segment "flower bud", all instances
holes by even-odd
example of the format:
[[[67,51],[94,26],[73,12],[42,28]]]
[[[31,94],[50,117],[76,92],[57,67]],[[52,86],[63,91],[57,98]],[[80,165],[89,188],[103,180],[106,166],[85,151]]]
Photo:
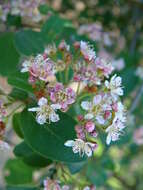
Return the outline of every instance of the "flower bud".
[[[91,121],[87,122],[85,125],[85,129],[88,131],[86,132],[90,132],[89,133],[94,131],[95,127],[95,124]]]

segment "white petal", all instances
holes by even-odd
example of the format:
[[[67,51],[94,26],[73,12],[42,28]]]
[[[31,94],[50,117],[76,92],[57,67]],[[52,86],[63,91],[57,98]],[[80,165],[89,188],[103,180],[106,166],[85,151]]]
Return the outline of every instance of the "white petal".
[[[53,122],[56,122],[60,120],[58,119],[60,119],[58,114],[54,113],[52,113],[49,115],[49,119]]]
[[[36,118],[37,122],[41,125],[44,125],[42,124],[46,123],[46,119],[47,119],[45,115],[40,115],[42,114],[36,116]]]
[[[99,124],[103,125],[105,122],[104,118],[103,117],[99,115],[100,116],[96,116],[96,120],[97,120]]]
[[[35,112],[41,111],[40,110],[40,108],[38,107],[32,107],[34,108],[29,108],[28,111]]]
[[[52,104],[51,107],[55,110],[61,109],[61,105],[59,104]]]
[[[90,113],[88,114],[87,114],[83,117],[87,120],[91,120],[90,119],[94,118],[94,115]]]
[[[69,140],[65,142],[64,145],[68,147],[73,147],[75,143],[73,140]]]
[[[106,79],[105,84],[105,85],[108,89],[109,87],[109,83]]]
[[[81,107],[85,110],[89,110],[91,107],[91,102],[87,101],[83,101],[81,104]]]
[[[47,99],[43,97],[39,99],[38,104],[40,106],[46,105],[48,101],[47,100]]]
[[[102,99],[101,95],[96,95],[95,97],[94,95],[93,101],[94,105],[98,105],[101,101]]]

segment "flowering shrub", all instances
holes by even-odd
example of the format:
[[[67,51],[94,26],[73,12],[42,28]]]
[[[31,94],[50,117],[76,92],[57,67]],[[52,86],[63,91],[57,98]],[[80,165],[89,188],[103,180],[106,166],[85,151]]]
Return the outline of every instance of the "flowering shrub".
[[[98,19],[97,13],[103,14],[103,20],[106,20],[106,15],[100,4],[100,12],[93,13],[93,5],[90,13],[84,8],[85,2],[78,1],[73,5],[74,0],[68,4],[72,6],[67,10],[68,2],[62,1],[57,4],[57,1],[41,1],[33,0],[29,1],[19,0],[21,1],[0,1],[0,17],[2,21],[0,24],[3,33],[0,37],[0,127],[0,155],[2,159],[5,154],[12,154],[12,158],[6,161],[2,174],[6,183],[6,190],[106,190],[138,189],[142,190],[142,178],[140,179],[142,172],[142,151],[143,137],[142,122],[142,95],[143,91],[142,80],[142,61],[137,65],[133,64],[139,62],[138,53],[142,53],[142,48],[134,56],[126,51],[129,51],[128,43],[130,42],[131,34],[127,37],[123,29],[118,22],[112,23],[102,23],[102,19]],[[61,18],[56,12],[61,9],[62,11]],[[93,2],[89,1],[89,10],[92,3],[99,4],[99,2]],[[56,11],[51,8],[48,5],[56,6]],[[73,18],[72,11],[75,7],[76,11]],[[93,19],[90,15],[95,14],[97,19]],[[64,4],[63,8],[58,6],[62,2]],[[72,22],[65,18],[71,16]],[[110,13],[115,12],[109,7]],[[116,30],[120,26],[123,30]]]

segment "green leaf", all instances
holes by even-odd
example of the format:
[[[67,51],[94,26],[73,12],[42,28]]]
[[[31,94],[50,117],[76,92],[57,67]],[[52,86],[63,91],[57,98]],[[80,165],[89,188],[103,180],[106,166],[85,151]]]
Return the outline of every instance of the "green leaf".
[[[13,73],[13,75],[9,76],[8,79],[8,83],[14,87],[21,90],[26,92],[33,93],[33,91],[32,87],[28,82],[28,75],[27,73],[23,73],[17,72],[18,73]]]
[[[23,136],[21,128],[21,125],[20,121],[21,123],[20,118],[20,113],[16,113],[13,117],[13,122],[12,120],[13,126],[13,128],[17,135],[21,138],[23,138]]]
[[[15,147],[14,152],[15,155],[20,158],[27,164],[34,167],[45,167],[50,164],[51,164],[51,161],[48,159],[47,159],[36,153],[24,142],[21,143]]]
[[[17,71],[18,67],[19,59],[19,55],[17,51],[14,46],[13,41],[13,33],[5,33],[0,36],[0,74],[7,76],[16,71]]]
[[[60,161],[67,162],[78,162],[83,160],[85,158],[81,158],[78,154],[74,154],[72,150],[72,148],[65,147],[64,144],[67,140],[75,139],[76,137],[75,130],[74,132],[74,127],[76,124],[75,120],[74,120],[66,114],[65,113],[61,113],[59,114],[60,118],[60,121],[55,123],[51,123],[50,125],[46,124],[47,125],[40,125],[36,122],[35,118],[32,113],[28,112],[25,110],[22,114],[21,121],[24,138],[27,144],[36,152],[47,158]]]
[[[9,95],[10,96],[16,100],[22,100],[22,101],[27,99],[28,97],[28,93],[23,90],[15,88],[14,87]]]
[[[22,160],[18,159],[11,159],[7,161],[4,169],[4,174],[6,183],[10,185],[11,185],[28,184],[32,182],[32,175],[33,169],[25,164],[24,164]]]
[[[44,36],[42,36],[40,32],[36,32],[31,30],[23,30],[18,32],[17,32],[15,36],[15,44],[18,51],[22,54],[29,56],[34,54],[34,55],[38,53],[42,53],[44,51],[44,47],[45,41]]]

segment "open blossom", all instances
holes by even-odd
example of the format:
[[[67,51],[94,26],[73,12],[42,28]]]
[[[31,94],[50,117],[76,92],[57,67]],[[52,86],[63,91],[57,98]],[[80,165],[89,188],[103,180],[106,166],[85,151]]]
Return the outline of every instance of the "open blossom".
[[[42,125],[42,124],[46,123],[47,119],[50,123],[50,121],[53,122],[57,122],[59,120],[59,116],[60,115],[56,114],[56,110],[60,109],[61,108],[60,106],[56,104],[52,104],[50,105],[48,104],[48,100],[45,98],[43,97],[39,99],[38,104],[39,107],[37,107],[29,108],[28,111],[35,112],[37,113],[36,119],[38,123]]]
[[[121,86],[122,81],[121,77],[120,77],[115,74],[111,79],[110,82],[106,80],[105,83],[106,88],[109,90],[110,90],[111,95],[114,100],[117,100],[118,98],[118,96],[122,96],[123,94],[123,90]]]
[[[80,44],[80,48],[81,52],[85,59],[91,61],[95,59],[96,55],[94,50],[93,49],[87,42],[81,41]]]
[[[24,62],[22,66],[21,72],[29,72],[31,77],[36,78],[34,79],[39,79],[46,82],[49,80],[49,77],[54,75],[55,71],[55,69],[54,62],[48,58],[41,54],[38,54],[36,57],[29,60],[24,61]]]
[[[68,147],[72,147],[73,152],[75,153],[79,153],[80,156],[84,156],[85,153],[88,157],[91,157],[94,150],[97,146],[96,147],[96,143],[86,142],[85,142],[81,139],[76,139],[74,140],[70,140],[66,141],[64,145]]]
[[[107,63],[102,57],[102,59],[98,57],[97,59],[96,57],[95,64],[98,70],[99,69],[101,73],[102,70],[103,77],[104,75],[107,79],[112,72],[113,72],[114,68],[111,63]]]
[[[103,124],[105,123],[105,119],[110,118],[112,109],[111,104],[112,103],[110,99],[111,98],[106,95],[99,95],[101,94],[94,96],[93,100],[91,101],[83,101],[81,104],[82,109],[83,109],[87,112],[84,117],[84,118],[88,120],[95,119],[96,119],[96,120],[99,124]],[[108,117],[104,117],[107,116],[107,111],[108,113]]]
[[[69,105],[74,103],[75,101],[76,96],[74,90],[73,92],[72,88],[69,87],[65,88],[64,87],[62,83],[56,83],[54,87],[47,87],[50,94],[50,98],[52,102],[58,104],[61,108],[62,111],[66,111],[67,110]]]
[[[122,134],[124,127],[125,129],[125,124],[124,124],[126,120],[126,117],[124,111],[125,113],[124,107],[121,102],[118,102],[117,105],[117,110],[116,110],[114,118],[111,125],[108,128],[107,126],[106,133],[108,133],[107,136],[106,143],[109,145],[111,141],[116,141],[120,138],[118,137]]]

